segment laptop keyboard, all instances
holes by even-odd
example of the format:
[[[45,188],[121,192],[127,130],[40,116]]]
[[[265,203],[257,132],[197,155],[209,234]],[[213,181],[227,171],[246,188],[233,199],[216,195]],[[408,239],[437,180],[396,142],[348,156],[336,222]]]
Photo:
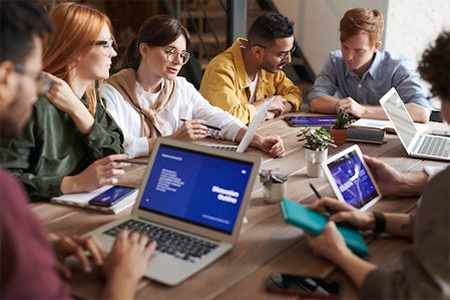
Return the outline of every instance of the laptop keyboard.
[[[423,136],[424,141],[422,143],[418,143],[421,145],[419,150],[418,153],[434,156],[443,157],[450,157],[450,139],[446,138],[442,138],[433,136],[425,135],[427,136]]]
[[[238,151],[237,150],[237,146],[229,145],[211,145],[211,147],[216,148],[223,149],[221,150],[226,150],[234,152]]]
[[[156,250],[183,260],[191,262],[195,262],[203,256],[207,254],[218,246],[217,244],[213,243],[187,235],[168,229],[159,227],[154,225],[136,220],[128,220],[124,222],[104,232],[104,233],[115,237],[121,230],[125,228],[131,231],[137,231],[142,234],[146,234],[151,241],[157,241],[157,246]]]

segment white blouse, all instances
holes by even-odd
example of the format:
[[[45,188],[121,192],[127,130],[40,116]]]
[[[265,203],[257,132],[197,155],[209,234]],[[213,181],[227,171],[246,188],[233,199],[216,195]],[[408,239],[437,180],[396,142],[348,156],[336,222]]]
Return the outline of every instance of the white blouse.
[[[218,107],[213,106],[198,92],[196,88],[183,77],[179,76],[176,79],[176,87],[172,98],[164,110],[159,113],[156,117],[159,123],[163,136],[171,135],[179,129],[183,123],[181,119],[191,120],[194,119],[203,119],[207,124],[222,128],[221,131],[213,130],[209,129],[208,135],[214,138],[223,139],[234,141],[239,130],[245,126],[241,121]],[[141,123],[139,114],[127,100],[113,87],[109,84],[102,85],[102,97],[109,112],[123,131],[125,153],[131,158],[142,156],[149,155],[148,138],[141,135]],[[138,98],[142,106],[149,107],[153,105],[159,93],[153,94],[146,92],[140,84],[136,81],[136,89]]]

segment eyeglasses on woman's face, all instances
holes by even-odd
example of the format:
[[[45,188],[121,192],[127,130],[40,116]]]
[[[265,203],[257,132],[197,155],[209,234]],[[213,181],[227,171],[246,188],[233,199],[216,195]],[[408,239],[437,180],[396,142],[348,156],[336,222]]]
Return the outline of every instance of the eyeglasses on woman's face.
[[[178,52],[176,48],[174,47],[170,47],[168,48],[164,48],[164,52],[165,51],[167,56],[167,60],[171,62],[176,62],[179,58],[181,65],[187,64],[186,63],[189,61],[190,57],[190,53],[186,51]]]
[[[14,64],[14,68],[17,73],[25,75],[28,75],[34,78],[36,82],[39,96],[42,96],[47,94],[47,93],[50,89],[54,81],[40,72],[31,71],[25,68],[23,65],[19,64]]]
[[[114,41],[112,40],[105,41],[101,40],[95,42],[95,45],[100,46],[104,46],[102,47],[106,50],[111,50],[113,47]]]

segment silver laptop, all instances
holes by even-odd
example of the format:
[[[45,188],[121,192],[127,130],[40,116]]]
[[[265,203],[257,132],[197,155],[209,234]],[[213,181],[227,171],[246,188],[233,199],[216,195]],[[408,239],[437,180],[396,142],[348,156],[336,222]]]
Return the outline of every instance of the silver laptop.
[[[409,114],[402,100],[393,86],[379,101],[394,127],[400,139],[408,154],[413,157],[450,161],[450,138],[448,137],[432,135],[420,132],[419,132]]]
[[[275,97],[274,95],[257,113],[254,118],[250,123],[246,132],[238,146],[234,145],[207,144],[202,144],[209,147],[224,149],[237,152],[242,153],[247,149],[251,142],[259,126],[263,121],[266,114],[269,108]]]
[[[257,156],[214,149],[193,143],[184,142],[173,139],[159,138],[155,145],[137,198],[131,214],[99,228],[89,233],[98,237],[105,249],[110,250],[116,234],[123,228],[147,232],[151,240],[156,240],[158,244],[156,251],[150,259],[145,276],[156,281],[169,285],[176,285],[207,266],[232,249],[237,240],[245,213],[250,201],[251,193],[261,159]]]

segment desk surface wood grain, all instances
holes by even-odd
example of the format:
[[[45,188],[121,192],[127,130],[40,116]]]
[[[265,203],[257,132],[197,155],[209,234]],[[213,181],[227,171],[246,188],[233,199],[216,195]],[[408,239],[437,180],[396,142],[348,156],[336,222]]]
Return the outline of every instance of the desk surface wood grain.
[[[265,292],[265,283],[269,273],[274,271],[323,277],[340,281],[342,286],[342,298],[358,298],[358,293],[355,287],[344,274],[331,263],[313,254],[307,245],[302,230],[285,224],[281,219],[278,205],[265,203],[262,196],[262,185],[257,179],[254,185],[251,204],[246,214],[248,222],[242,226],[238,243],[232,251],[205,269],[175,287],[170,287],[142,278],[135,298],[144,299],[280,299],[280,295]],[[261,168],[276,168],[289,176],[286,197],[299,202],[309,202],[314,200],[315,196],[307,183],[312,182],[324,197],[334,195],[325,177],[309,178],[306,174],[304,149],[297,136],[299,129],[289,126],[282,118],[263,122],[257,132],[266,135],[280,134],[284,142],[287,154],[282,158],[272,158],[257,149],[249,148],[247,152],[261,156],[262,160]],[[84,234],[102,225],[130,212],[131,208],[118,215],[108,215],[86,209],[48,203],[31,204],[33,209],[42,221],[46,230],[60,234]],[[396,135],[388,134],[383,145],[359,144],[364,153],[387,162],[400,171],[420,170],[426,165],[438,165],[443,163],[434,161],[425,161],[408,157]],[[368,260],[386,268],[391,268],[397,264],[401,253],[410,244],[406,240],[390,237],[382,237],[375,239],[370,234],[366,238],[370,251]],[[81,298],[95,298],[99,296],[103,285],[102,277],[97,270],[90,274],[83,274],[76,262],[69,262],[74,274],[71,283],[73,294]],[[416,207],[417,198],[404,198],[400,199],[383,199],[370,209],[387,212],[412,212]],[[139,188],[147,166],[143,165],[131,165],[124,176],[119,179],[120,184]],[[329,148],[330,156],[352,145],[350,142],[336,148]],[[297,299],[297,296],[281,296],[286,299]]]

